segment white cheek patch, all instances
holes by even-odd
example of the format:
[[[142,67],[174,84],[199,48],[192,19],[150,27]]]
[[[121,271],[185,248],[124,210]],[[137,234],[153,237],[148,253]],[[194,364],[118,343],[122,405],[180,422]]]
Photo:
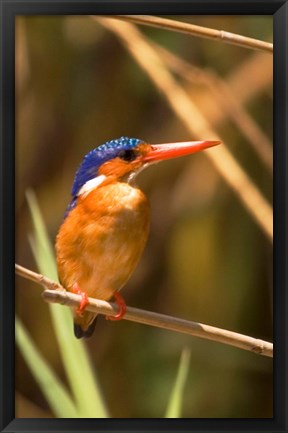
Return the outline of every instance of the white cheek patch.
[[[88,181],[82,186],[77,195],[78,196],[83,196],[85,197],[90,192],[98,187],[106,180],[106,176],[104,175],[100,175]]]
[[[148,163],[144,163],[137,171],[134,171],[129,174],[127,178],[127,182],[132,185],[135,183],[135,179],[137,175],[149,165]]]

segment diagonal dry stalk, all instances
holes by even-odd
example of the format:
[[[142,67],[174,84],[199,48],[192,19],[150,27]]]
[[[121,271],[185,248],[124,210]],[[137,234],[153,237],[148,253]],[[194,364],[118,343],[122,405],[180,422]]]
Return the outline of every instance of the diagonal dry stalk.
[[[123,319],[152,326],[198,337],[229,345],[269,357],[273,357],[273,344],[262,340],[234,332],[199,323],[181,319],[153,312],[146,311],[130,307],[127,307],[127,311]],[[45,301],[53,303],[57,303],[72,307],[78,307],[81,300],[81,296],[68,292],[59,284],[40,274],[34,272],[15,263],[15,270],[18,275],[42,285],[45,289],[42,295]],[[116,304],[91,298],[89,298],[89,304],[85,309],[100,314],[116,316],[118,308]]]
[[[142,15],[113,15],[119,19],[158,28],[165,29],[200,37],[216,40],[247,48],[273,53],[273,44],[267,42],[221,30],[217,30],[188,23],[156,16]]]
[[[251,116],[244,109],[241,102],[233,94],[229,85],[214,72],[210,70],[202,70],[182,59],[166,49],[155,43],[151,42],[152,46],[156,49],[162,59],[171,70],[192,84],[198,83],[206,86],[215,98],[216,102],[223,111],[226,117],[231,119],[236,124],[253,148],[254,150],[271,173],[273,169],[273,157],[272,144],[264,132],[260,128]]]
[[[118,36],[120,40],[154,84],[166,99],[172,109],[186,127],[188,131],[198,139],[206,138],[220,140],[223,144],[216,149],[206,151],[205,154],[211,161],[222,177],[235,192],[250,213],[271,242],[273,239],[273,219],[271,206],[258,189],[233,156],[228,148],[223,142],[216,132],[211,128],[209,124],[193,102],[188,96],[181,85],[176,81],[148,40],[138,30],[134,25],[113,19],[99,17],[92,17],[106,28]]]

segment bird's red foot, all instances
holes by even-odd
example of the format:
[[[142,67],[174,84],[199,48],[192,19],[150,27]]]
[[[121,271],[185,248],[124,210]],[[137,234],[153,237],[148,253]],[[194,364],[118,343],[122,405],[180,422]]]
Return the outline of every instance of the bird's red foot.
[[[77,315],[82,316],[84,311],[86,307],[89,303],[88,296],[86,292],[80,289],[78,283],[75,283],[72,288],[72,292],[81,296],[81,299],[79,307],[75,310],[75,311]]]
[[[119,308],[119,312],[114,316],[106,316],[106,319],[111,320],[121,320],[124,315],[125,315],[127,307],[124,299],[120,294],[120,293],[116,291],[114,294],[115,302],[118,306]]]

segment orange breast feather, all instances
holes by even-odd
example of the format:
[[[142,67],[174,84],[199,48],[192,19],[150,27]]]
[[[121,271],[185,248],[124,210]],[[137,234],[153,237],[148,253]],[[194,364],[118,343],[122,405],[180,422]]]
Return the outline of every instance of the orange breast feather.
[[[140,190],[122,182],[116,182],[98,187],[83,197],[79,197],[77,205],[68,215],[60,229],[56,241],[58,271],[61,282],[66,289],[70,290],[75,282],[91,297],[107,300],[126,283],[134,269],[143,251],[147,238],[149,227],[149,205],[145,196]]]

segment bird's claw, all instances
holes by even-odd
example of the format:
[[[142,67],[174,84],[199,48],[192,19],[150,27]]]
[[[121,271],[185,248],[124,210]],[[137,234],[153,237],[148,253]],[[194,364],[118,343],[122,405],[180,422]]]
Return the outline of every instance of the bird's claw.
[[[78,283],[75,283],[72,288],[72,292],[81,296],[81,300],[79,306],[75,311],[78,316],[83,316],[83,313],[86,307],[89,303],[88,296],[86,292],[80,289]]]
[[[115,302],[118,305],[119,309],[118,313],[114,316],[106,316],[106,319],[109,320],[115,321],[120,320],[122,319],[126,312],[127,307],[124,299],[120,294],[120,293],[116,291],[114,294]]]

